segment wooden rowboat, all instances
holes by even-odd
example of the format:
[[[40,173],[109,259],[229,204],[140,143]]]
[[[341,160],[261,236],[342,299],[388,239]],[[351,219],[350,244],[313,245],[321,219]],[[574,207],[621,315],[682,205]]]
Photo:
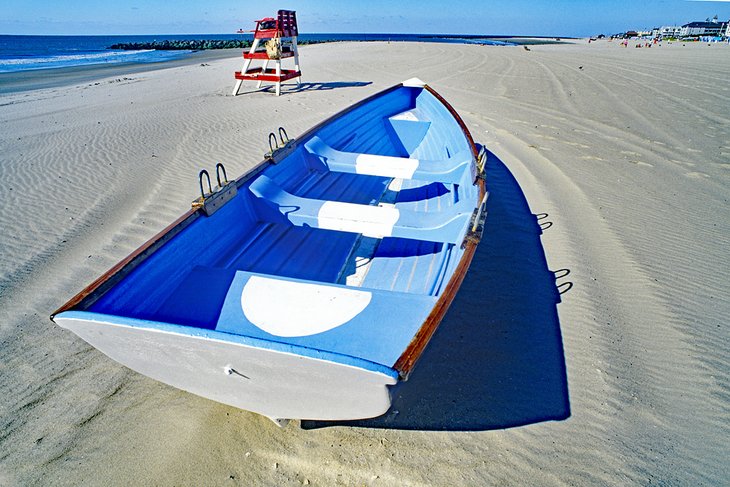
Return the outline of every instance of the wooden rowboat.
[[[201,194],[193,208],[61,307],[51,318],[115,360],[140,373],[189,392],[279,420],[283,418],[334,420],[372,418],[388,411],[391,387],[407,378],[447,310],[464,277],[480,238],[485,216],[484,149],[475,144],[463,121],[443,97],[416,78],[372,96],[333,116],[294,140],[272,134],[272,152],[255,168],[232,182],[218,165],[218,188],[205,192],[201,173]]]

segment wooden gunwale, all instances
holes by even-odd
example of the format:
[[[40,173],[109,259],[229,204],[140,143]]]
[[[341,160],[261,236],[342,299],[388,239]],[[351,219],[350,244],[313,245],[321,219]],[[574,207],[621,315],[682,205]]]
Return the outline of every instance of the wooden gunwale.
[[[464,247],[464,252],[452,276],[431,312],[408,346],[392,367],[399,373],[402,380],[406,380],[431,339],[450,306],[465,277],[476,250],[477,244],[469,240]],[[474,159],[478,158],[478,151],[471,135],[463,120],[451,105],[434,90],[426,84],[425,89],[437,98],[448,110],[460,126],[462,131],[469,141]],[[481,202],[486,190],[484,179],[479,178],[478,182],[479,186],[479,195],[476,203]]]

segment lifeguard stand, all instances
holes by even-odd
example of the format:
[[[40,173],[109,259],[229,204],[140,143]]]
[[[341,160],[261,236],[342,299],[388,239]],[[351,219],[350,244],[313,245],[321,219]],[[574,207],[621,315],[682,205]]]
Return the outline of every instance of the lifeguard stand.
[[[236,71],[234,75],[237,80],[232,95],[237,96],[243,80],[258,81],[257,88],[265,81],[276,83],[276,95],[279,96],[281,91],[281,83],[290,79],[297,78],[297,86],[301,85],[301,76],[297,43],[298,30],[295,11],[279,10],[276,18],[266,18],[256,21],[256,26],[253,43],[248,53],[243,53],[244,63],[241,71]],[[281,69],[281,63],[282,59],[290,58],[294,57],[294,69]],[[264,63],[261,67],[251,68],[252,60],[260,60]],[[268,67],[269,61],[275,61],[275,69]]]

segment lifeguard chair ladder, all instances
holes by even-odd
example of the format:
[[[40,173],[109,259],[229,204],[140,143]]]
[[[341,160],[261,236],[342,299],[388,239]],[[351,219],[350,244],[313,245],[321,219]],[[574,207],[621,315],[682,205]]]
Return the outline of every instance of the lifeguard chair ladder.
[[[297,78],[297,86],[301,86],[301,76],[297,42],[298,30],[295,11],[279,10],[276,18],[266,18],[256,21],[256,26],[253,43],[248,53],[243,53],[244,63],[241,71],[236,71],[234,75],[237,80],[233,90],[233,96],[237,95],[244,80],[258,81],[257,88],[265,81],[276,83],[276,95],[279,96],[281,91],[281,83],[290,79]],[[294,69],[281,69],[281,63],[282,59],[290,58],[294,58]],[[267,50],[266,46],[268,42],[279,43],[279,54],[270,55],[271,49]],[[250,68],[253,60],[263,60],[263,67]],[[275,68],[267,68],[270,61],[275,61]]]

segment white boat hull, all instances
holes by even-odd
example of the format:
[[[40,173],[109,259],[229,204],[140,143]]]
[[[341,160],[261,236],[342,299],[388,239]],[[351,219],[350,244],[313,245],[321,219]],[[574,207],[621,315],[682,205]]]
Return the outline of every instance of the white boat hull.
[[[114,360],[137,372],[180,389],[229,405],[261,414],[273,418],[328,420],[339,420],[376,417],[385,413],[391,405],[389,386],[397,382],[395,378],[381,373],[352,366],[299,355],[206,338],[92,320],[57,316],[56,321],[59,325],[70,330]]]

